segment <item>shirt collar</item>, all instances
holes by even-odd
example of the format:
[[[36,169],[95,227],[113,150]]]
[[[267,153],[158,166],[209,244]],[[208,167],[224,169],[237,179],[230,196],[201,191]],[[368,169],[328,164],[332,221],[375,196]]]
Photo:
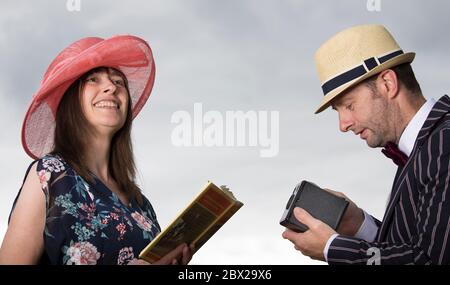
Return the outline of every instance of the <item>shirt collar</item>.
[[[404,153],[408,156],[410,156],[414,146],[417,137],[423,125],[436,102],[433,98],[429,99],[426,102],[419,110],[414,116],[405,129],[402,134],[399,141],[398,148]]]

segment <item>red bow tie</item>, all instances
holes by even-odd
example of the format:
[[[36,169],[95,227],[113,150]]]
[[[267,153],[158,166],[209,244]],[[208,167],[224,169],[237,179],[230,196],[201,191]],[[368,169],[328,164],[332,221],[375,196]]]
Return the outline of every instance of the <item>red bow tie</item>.
[[[392,159],[395,164],[399,166],[404,166],[408,160],[408,156],[401,151],[396,144],[389,142],[382,151],[383,154]]]

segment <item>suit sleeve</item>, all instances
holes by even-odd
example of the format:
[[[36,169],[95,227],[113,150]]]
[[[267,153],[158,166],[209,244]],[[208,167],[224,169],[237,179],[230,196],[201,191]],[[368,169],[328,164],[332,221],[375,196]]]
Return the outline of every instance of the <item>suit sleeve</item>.
[[[365,211],[363,209],[364,216],[364,220],[362,224],[357,232],[354,236],[354,237],[365,240],[371,242],[375,240],[377,236],[381,223],[377,219],[370,215]]]
[[[361,239],[339,235],[331,243],[328,252],[328,264],[450,264],[450,191],[449,187],[450,181],[450,130],[448,126],[433,133],[427,143],[423,145],[414,164],[414,169],[419,196],[415,221],[415,227],[410,239],[403,242],[394,243],[386,242],[368,242]]]

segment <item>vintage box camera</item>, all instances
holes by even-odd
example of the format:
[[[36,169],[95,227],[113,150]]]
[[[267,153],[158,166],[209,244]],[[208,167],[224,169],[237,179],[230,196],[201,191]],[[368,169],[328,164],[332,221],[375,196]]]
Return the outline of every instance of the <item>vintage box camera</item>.
[[[308,227],[297,220],[294,215],[293,211],[296,206],[304,209],[314,217],[322,221],[331,227],[336,230],[349,203],[345,198],[342,198],[332,194],[312,183],[307,181],[303,181],[297,185],[288,201],[284,212],[280,221],[280,224],[285,227],[297,232],[304,232],[308,230]]]

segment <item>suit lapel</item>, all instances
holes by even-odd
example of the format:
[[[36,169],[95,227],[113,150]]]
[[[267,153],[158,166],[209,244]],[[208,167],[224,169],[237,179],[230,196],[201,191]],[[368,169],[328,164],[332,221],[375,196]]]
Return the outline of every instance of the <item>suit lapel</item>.
[[[447,95],[440,98],[438,102],[436,102],[418,134],[416,141],[411,154],[405,166],[399,169],[400,175],[396,175],[391,193],[390,200],[387,207],[379,233],[378,238],[378,242],[384,241],[388,230],[391,218],[400,195],[400,188],[409,170],[413,165],[414,158],[421,148],[423,144],[428,138],[431,132],[437,124],[450,110],[450,99]]]

